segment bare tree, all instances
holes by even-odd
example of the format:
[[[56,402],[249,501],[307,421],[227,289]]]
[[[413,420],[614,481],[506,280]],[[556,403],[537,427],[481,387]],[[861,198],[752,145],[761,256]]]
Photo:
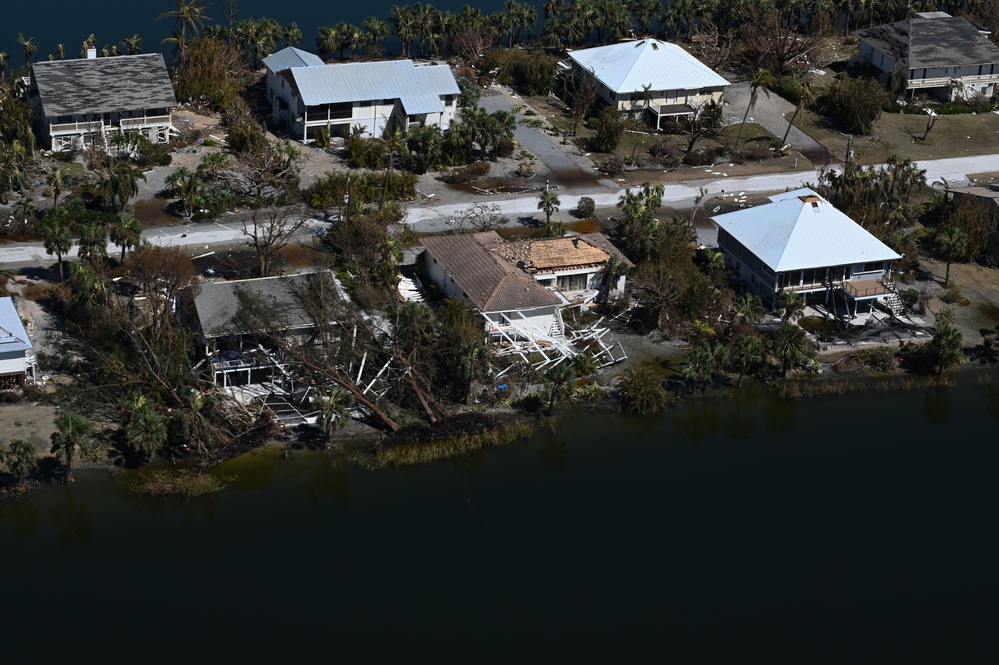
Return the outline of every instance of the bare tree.
[[[280,208],[266,208],[268,209],[255,210],[251,218],[243,220],[243,234],[248,237],[248,244],[256,251],[259,262],[259,272],[261,277],[270,276],[272,264],[282,249],[287,246],[308,220],[303,211],[297,208],[284,209]]]
[[[566,95],[566,102],[570,110],[570,115],[572,120],[570,133],[575,137],[579,125],[587,115],[597,98],[597,91],[595,75],[591,69],[590,75],[585,76],[575,73],[568,78],[565,85]]]
[[[713,22],[703,20],[691,26],[691,41],[697,44],[701,57],[710,68],[715,69],[731,61],[731,55],[733,47],[731,40],[721,35],[717,26]]]
[[[751,7],[751,19],[743,27],[744,54],[754,65],[754,69],[764,69],[775,72],[785,71],[797,61],[819,45],[822,36],[819,32],[801,33],[792,15],[784,15],[777,9],[759,11]]]

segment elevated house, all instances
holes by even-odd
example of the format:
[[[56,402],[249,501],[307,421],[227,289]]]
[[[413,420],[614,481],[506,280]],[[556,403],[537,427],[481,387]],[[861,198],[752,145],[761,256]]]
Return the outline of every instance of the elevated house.
[[[428,282],[434,285],[438,298],[454,297],[465,301],[477,310],[483,318],[485,330],[490,340],[517,349],[522,341],[532,350],[547,349],[568,358],[577,354],[572,342],[579,337],[567,333],[562,314],[563,308],[590,303],[602,294],[612,295],[623,290],[625,277],[617,274],[609,284],[604,275],[612,259],[628,267],[634,265],[600,234],[573,235],[561,238],[511,242],[504,241],[495,231],[481,233],[426,237],[422,239],[424,247],[420,267]],[[617,360],[608,346],[604,346],[612,363]]]
[[[709,101],[722,102],[725,88],[730,83],[678,45],[650,38],[578,50],[569,50],[568,54],[573,76],[594,78],[598,96],[608,104],[623,112],[644,114],[658,130],[663,118],[687,116],[698,112],[701,106]]]
[[[176,99],[162,54],[128,55],[96,58],[91,48],[88,58],[37,62],[30,65],[31,98],[38,111],[39,134],[42,146],[57,151],[88,147],[96,142],[108,148],[108,136],[113,133],[140,134],[152,143],[168,143],[173,130],[171,110],[176,104]]]
[[[718,244],[725,257],[727,267],[734,271],[744,288],[760,296],[766,306],[776,310],[779,295],[786,291],[799,292],[811,303],[824,303],[831,311],[840,313],[840,307],[845,307],[845,315],[856,317],[859,312],[869,311],[875,302],[881,302],[897,315],[901,307],[891,279],[892,262],[902,257],[813,191],[805,188],[770,197],[771,203],[712,217],[718,228]]]
[[[914,18],[860,30],[853,34],[859,39],[859,50],[855,60],[886,85],[901,91],[927,90],[939,97],[950,100],[980,96],[991,97],[997,92],[996,84],[999,80],[999,47],[990,40],[988,30],[962,17],[949,15],[945,12],[927,12],[918,14]]]
[[[33,381],[35,372],[33,347],[12,299],[4,296],[0,301],[0,391],[24,386],[26,377],[30,375]]]
[[[456,112],[459,87],[448,65],[418,65],[411,60],[326,64],[315,55],[290,47],[263,59],[267,74],[267,96],[272,106],[272,118],[275,123],[287,125],[306,144],[314,140],[316,130],[326,128],[332,136],[347,136],[357,127],[366,136],[380,137],[388,127],[395,126],[405,129],[421,125],[435,125],[445,129],[450,126]]]

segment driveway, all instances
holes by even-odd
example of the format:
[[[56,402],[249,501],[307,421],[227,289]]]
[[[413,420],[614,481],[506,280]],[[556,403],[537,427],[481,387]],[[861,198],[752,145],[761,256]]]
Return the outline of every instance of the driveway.
[[[795,106],[775,93],[767,93],[761,89],[758,94],[756,106],[750,111],[747,122],[755,122],[780,139],[788,129],[787,117],[794,113]],[[726,125],[738,124],[742,122],[750,100],[750,85],[747,81],[730,85],[724,92],[725,104],[723,108],[723,120]],[[810,160],[815,167],[826,166],[832,159],[827,149],[798,128],[795,123],[788,135],[787,143],[804,157]]]

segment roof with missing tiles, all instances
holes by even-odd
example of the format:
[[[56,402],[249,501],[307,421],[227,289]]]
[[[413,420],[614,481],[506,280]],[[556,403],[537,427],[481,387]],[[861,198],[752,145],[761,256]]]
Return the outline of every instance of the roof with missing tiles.
[[[32,64],[32,76],[45,115],[49,118],[66,115],[98,114],[149,109],[170,108],[176,105],[176,99],[162,53],[82,59],[47,61]]]

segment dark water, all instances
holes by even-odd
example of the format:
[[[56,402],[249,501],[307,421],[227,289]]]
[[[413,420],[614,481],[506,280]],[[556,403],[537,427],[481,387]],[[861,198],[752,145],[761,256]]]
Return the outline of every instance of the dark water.
[[[67,58],[78,57],[83,42],[92,32],[98,39],[98,49],[118,43],[137,33],[143,38],[142,50],[147,53],[161,51],[168,55],[170,47],[160,44],[163,39],[171,36],[174,27],[171,19],[154,20],[157,15],[175,9],[176,3],[165,0],[150,2],[126,2],[122,0],[93,4],[60,0],[43,3],[18,3],[4,11],[5,19],[0,26],[0,51],[7,51],[11,68],[24,66],[23,51],[16,41],[17,33],[36,38],[39,48],[32,61],[46,60],[49,53],[55,54],[58,43],[64,43]],[[237,19],[271,17],[284,26],[293,21],[297,22],[303,33],[301,48],[316,52],[315,38],[319,26],[331,26],[341,21],[360,26],[367,16],[376,16],[388,22],[392,5],[413,3],[380,1],[357,4],[308,2],[287,5],[259,0],[239,0]],[[483,0],[471,3],[446,0],[441,2],[428,3],[441,10],[459,11],[466,4],[481,8],[487,14],[500,10],[503,0]],[[224,22],[226,3],[222,0],[209,3],[206,13],[215,22]],[[390,39],[387,48],[396,50],[398,45]],[[537,2],[539,18],[541,3]]]
[[[238,476],[224,493],[186,503],[125,496],[112,478],[82,471],[71,490],[52,484],[23,504],[0,503],[0,555],[4,564],[4,662],[25,662],[21,655],[127,656],[137,661],[244,659],[383,661],[387,658],[471,662],[647,661],[675,657],[688,661],[901,662],[995,662],[999,593],[996,471],[999,464],[999,376],[986,386],[969,375],[955,389],[879,392],[793,401],[762,395],[717,404],[697,402],[657,419],[620,418],[604,412],[570,414],[555,433],[455,461],[406,470],[362,471],[318,454],[297,453],[285,461],[272,451],[233,461],[220,473]]]

